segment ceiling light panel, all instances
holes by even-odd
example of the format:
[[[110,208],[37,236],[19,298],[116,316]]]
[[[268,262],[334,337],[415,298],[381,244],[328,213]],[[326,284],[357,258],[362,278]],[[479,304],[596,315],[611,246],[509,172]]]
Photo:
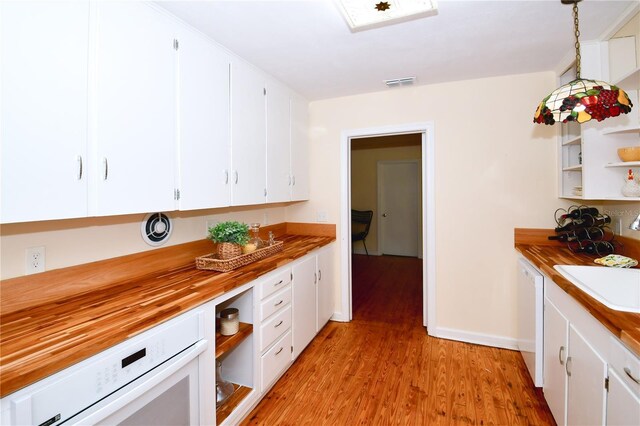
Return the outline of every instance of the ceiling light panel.
[[[437,4],[436,0],[388,0],[384,1],[378,0],[335,0],[338,6],[352,31],[358,31],[432,15],[437,14]]]

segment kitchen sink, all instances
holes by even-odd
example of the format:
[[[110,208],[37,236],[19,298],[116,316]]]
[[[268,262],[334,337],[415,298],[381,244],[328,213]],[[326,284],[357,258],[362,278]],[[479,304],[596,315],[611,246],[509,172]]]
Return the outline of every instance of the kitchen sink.
[[[614,310],[627,312],[640,313],[640,269],[611,268],[602,266],[557,265],[553,267],[564,277],[585,292],[608,307]]]

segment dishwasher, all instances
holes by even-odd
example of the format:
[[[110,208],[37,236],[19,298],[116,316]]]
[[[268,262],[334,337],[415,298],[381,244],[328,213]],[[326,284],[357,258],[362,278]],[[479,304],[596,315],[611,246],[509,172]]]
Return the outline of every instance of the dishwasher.
[[[140,334],[96,355],[5,397],[1,401],[1,423],[6,426],[29,425],[92,425],[96,424],[141,425],[188,425],[200,423],[199,392],[199,356],[207,347],[203,329],[203,313],[199,311],[190,311]]]
[[[518,322],[517,345],[536,387],[543,387],[543,335],[544,325],[543,321],[544,303],[544,279],[541,273],[525,259],[520,258],[518,262],[517,297],[517,314]]]

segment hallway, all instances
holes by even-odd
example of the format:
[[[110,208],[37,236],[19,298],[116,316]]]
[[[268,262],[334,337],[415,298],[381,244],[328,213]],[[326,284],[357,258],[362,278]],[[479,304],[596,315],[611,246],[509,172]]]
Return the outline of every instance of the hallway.
[[[269,425],[384,425],[389,424],[414,425],[459,424],[544,425],[555,424],[540,391],[534,389],[519,352],[462,343],[428,337],[422,325],[421,260],[414,258],[353,255],[353,321],[349,323],[329,322],[247,419],[244,424]]]

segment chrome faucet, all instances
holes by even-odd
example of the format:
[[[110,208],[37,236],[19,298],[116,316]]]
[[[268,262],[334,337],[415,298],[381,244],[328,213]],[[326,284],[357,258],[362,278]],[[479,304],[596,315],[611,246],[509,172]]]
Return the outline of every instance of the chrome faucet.
[[[638,214],[638,215],[634,221],[629,225],[629,229],[633,230],[640,231],[640,214]]]

